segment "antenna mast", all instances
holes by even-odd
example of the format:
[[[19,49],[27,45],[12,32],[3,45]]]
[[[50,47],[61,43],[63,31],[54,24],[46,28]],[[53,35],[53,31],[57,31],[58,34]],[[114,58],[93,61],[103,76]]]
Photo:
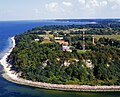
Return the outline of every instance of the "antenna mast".
[[[83,31],[83,50],[85,50],[85,31]]]

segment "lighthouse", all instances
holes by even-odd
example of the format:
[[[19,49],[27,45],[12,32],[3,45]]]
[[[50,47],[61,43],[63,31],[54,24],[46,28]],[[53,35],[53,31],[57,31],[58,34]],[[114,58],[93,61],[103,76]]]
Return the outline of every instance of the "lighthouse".
[[[94,35],[92,35],[92,42],[94,46],[95,44],[94,39]]]

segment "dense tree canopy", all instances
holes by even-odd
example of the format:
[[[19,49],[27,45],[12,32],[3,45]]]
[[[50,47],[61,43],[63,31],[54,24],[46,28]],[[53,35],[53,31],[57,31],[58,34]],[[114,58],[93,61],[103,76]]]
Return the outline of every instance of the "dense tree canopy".
[[[16,46],[8,58],[8,62],[13,65],[11,69],[16,71],[23,78],[30,80],[43,82],[63,84],[78,84],[99,85],[120,85],[120,41],[112,39],[106,38],[100,38],[99,40],[95,40],[96,44],[97,45],[93,45],[91,41],[92,38],[86,36],[86,52],[78,52],[82,47],[81,48],[82,42],[82,36],[71,36],[71,40],[72,42],[71,46],[73,47],[73,51],[71,52],[63,52],[61,49],[61,45],[53,40],[52,43],[46,43],[42,44],[40,43],[44,40],[43,38],[38,36],[39,33],[44,34],[44,30],[52,31],[57,29],[58,30],[64,30],[79,27],[77,28],[83,27],[94,28],[98,27],[99,28],[103,28],[107,26],[101,24],[99,25],[84,25],[58,26],[49,26],[37,27],[22,34],[17,35],[15,36]],[[90,68],[87,66],[85,61],[88,61],[86,60],[91,60],[93,66],[94,67]],[[69,34],[68,36],[63,33],[59,35],[63,35],[65,40],[69,40]],[[65,62],[67,62],[68,66],[64,66]],[[35,39],[39,39],[39,41],[34,41]],[[78,32],[73,33],[77,35]],[[95,32],[99,32],[97,29]],[[70,35],[73,34],[71,31]],[[103,34],[107,32],[102,33]],[[108,33],[109,34],[112,32]]]

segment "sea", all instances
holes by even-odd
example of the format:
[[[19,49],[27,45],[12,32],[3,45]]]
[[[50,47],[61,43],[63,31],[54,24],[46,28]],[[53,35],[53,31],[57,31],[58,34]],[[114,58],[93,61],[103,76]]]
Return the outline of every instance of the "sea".
[[[50,90],[37,88],[23,85],[16,84],[8,81],[2,77],[3,72],[3,68],[0,64],[0,97],[120,97],[120,92],[76,92],[66,91]],[[11,37],[24,32],[37,26],[52,25],[71,25],[75,24],[80,25],[88,24],[91,22],[73,22],[63,21],[45,20],[37,20],[35,21],[0,21],[0,58],[4,57],[3,56],[8,50],[11,46],[12,43],[10,39]]]

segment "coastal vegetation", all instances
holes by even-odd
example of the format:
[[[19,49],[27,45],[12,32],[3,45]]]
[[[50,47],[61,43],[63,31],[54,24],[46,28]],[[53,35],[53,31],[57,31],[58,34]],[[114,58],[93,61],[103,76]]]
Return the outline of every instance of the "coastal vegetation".
[[[103,23],[104,24],[100,24],[78,25],[71,25],[55,26],[57,25],[49,26],[40,26],[27,31],[24,33],[15,36],[16,45],[12,52],[9,56],[7,60],[9,64],[12,64],[11,70],[13,70],[21,77],[25,79],[34,81],[50,83],[63,84],[70,84],[91,85],[120,85],[120,39],[113,38],[109,37],[102,37],[102,35],[106,35],[111,36],[120,35],[120,24],[118,23],[109,24]],[[83,45],[85,45],[85,50],[83,49]],[[83,37],[83,32],[85,32],[85,34]],[[94,37],[93,35],[98,35]],[[85,38],[84,40],[82,39]]]

